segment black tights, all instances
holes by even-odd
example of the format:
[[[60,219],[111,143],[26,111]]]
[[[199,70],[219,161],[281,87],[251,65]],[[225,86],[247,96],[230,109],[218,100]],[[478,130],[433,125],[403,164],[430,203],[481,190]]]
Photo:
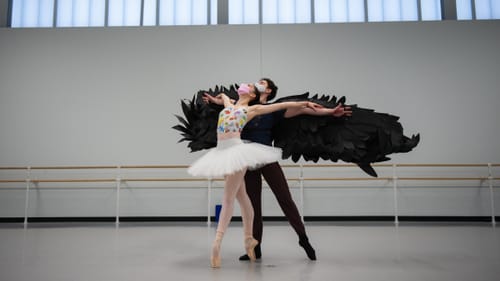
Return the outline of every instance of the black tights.
[[[292,198],[288,185],[281,167],[277,162],[268,164],[256,170],[246,172],[245,179],[246,189],[252,204],[254,210],[253,235],[255,239],[262,243],[263,224],[261,199],[262,189],[262,176],[263,176],[276,198],[283,212],[291,225],[299,237],[305,236],[306,231],[298,210]]]

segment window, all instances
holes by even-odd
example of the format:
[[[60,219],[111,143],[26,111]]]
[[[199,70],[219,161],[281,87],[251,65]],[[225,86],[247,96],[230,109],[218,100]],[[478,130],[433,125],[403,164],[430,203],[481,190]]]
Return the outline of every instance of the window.
[[[418,21],[418,11],[417,0],[368,0],[368,19],[370,22],[387,21]]]
[[[457,19],[460,20],[470,20],[473,18],[472,15],[472,9],[471,0],[458,0],[456,1]]]
[[[143,25],[146,26],[153,26],[157,25],[157,0],[146,0],[144,1],[143,20]]]
[[[12,14],[11,27],[53,27],[54,9],[54,0],[25,0],[21,1],[13,1],[12,6]]]
[[[294,1],[278,0],[273,0],[269,1],[263,1],[262,18],[262,22],[265,24],[290,23],[311,23],[311,4],[310,0],[298,0]]]
[[[500,1],[496,0],[495,1],[489,0],[475,0],[475,7],[476,19],[484,20],[485,19],[500,19]]]
[[[108,17],[108,26],[139,26],[141,17],[141,0],[129,0],[125,1],[121,0],[109,0]]]
[[[56,10],[57,8],[57,12],[56,27],[76,27],[99,26],[104,26],[105,18],[105,2],[96,0],[91,1],[81,0],[77,0],[73,1],[69,0],[58,0]]]
[[[228,0],[228,24],[259,24],[259,1],[253,0]]]
[[[105,26],[140,26],[169,25],[208,25],[208,3],[211,8],[210,18],[216,23],[217,11],[217,0],[12,0],[11,27],[82,27]]]
[[[426,21],[429,20],[441,20],[441,1],[437,0],[420,0],[421,2],[421,6],[422,20]]]
[[[334,22],[365,22],[365,9],[364,0],[314,0],[315,16],[315,23]]]
[[[494,0],[456,0],[457,19],[460,20],[473,20],[471,19],[483,20],[500,19],[500,1]]]
[[[207,0],[192,0],[188,1],[184,0],[159,0],[159,25],[204,25],[208,23],[207,12]]]
[[[427,21],[442,20],[443,11],[442,0],[10,0],[11,27],[83,27],[106,26],[145,26],[168,25],[205,25],[218,23],[218,10],[225,11],[221,16],[223,23],[236,24],[279,24],[312,23],[363,22],[403,21]],[[457,20],[466,20],[500,19],[500,1],[494,0],[455,0]]]

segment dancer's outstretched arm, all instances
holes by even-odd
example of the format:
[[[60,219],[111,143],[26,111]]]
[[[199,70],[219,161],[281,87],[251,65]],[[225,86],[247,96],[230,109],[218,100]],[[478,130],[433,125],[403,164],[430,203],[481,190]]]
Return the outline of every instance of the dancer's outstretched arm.
[[[309,107],[293,107],[287,109],[284,115],[285,118],[289,118],[300,115],[310,115],[323,116],[330,115],[335,117],[348,116],[352,115],[351,107],[340,104],[333,108],[326,108],[318,104],[312,103],[314,106],[313,108]],[[203,100],[207,103],[213,103],[215,104],[224,105],[224,102],[220,94],[215,97],[205,94]]]
[[[249,120],[256,116],[270,113],[281,110],[290,109],[296,109],[296,110],[308,108],[313,111],[317,109],[319,105],[306,101],[301,101],[297,102],[284,102],[269,104],[264,105],[260,104],[249,106],[248,111],[248,116]]]
[[[316,108],[312,109],[308,107],[306,108],[291,108],[287,109],[284,115],[285,118],[289,118],[300,115],[311,115],[322,116],[331,115],[335,117],[348,116],[352,115],[351,107],[347,106],[344,107],[342,104],[338,104],[335,108],[326,108],[316,104]]]

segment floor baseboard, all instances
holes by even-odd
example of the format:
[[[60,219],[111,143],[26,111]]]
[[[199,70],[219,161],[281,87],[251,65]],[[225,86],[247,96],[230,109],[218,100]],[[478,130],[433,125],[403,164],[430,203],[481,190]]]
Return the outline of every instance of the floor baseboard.
[[[398,222],[492,222],[492,216],[398,216]],[[304,216],[304,222],[338,222],[336,221],[347,222],[351,221],[390,222],[395,221],[395,216]],[[120,222],[199,222],[207,221],[207,217],[203,216],[140,216],[136,217],[119,217]],[[61,222],[116,222],[116,217],[28,217],[28,223]],[[24,223],[24,217],[0,217],[0,223]],[[267,216],[262,219],[265,221],[287,221],[286,217],[282,216]],[[241,221],[241,217],[235,216],[232,221]],[[216,218],[212,216],[210,221],[215,222]],[[496,216],[494,220],[499,220],[500,217]]]

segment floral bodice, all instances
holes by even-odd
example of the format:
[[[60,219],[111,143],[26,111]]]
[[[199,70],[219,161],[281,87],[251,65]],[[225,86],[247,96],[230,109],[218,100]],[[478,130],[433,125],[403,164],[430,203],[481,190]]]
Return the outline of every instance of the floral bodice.
[[[221,112],[220,111],[217,128],[217,133],[221,134],[226,133],[240,133],[247,122],[247,109],[244,107],[236,108],[232,106],[224,108]]]

